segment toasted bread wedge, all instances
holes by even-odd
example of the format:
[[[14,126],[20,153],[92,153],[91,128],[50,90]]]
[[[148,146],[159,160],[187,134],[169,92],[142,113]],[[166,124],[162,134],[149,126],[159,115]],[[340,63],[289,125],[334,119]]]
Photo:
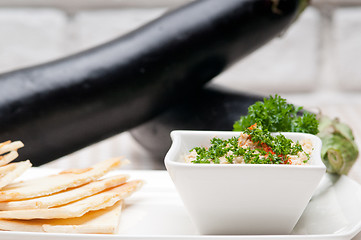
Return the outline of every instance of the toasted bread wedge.
[[[26,181],[16,182],[10,184],[3,188],[0,192],[0,201],[6,201],[21,200],[44,196],[48,195],[85,184],[98,179],[103,176],[108,172],[113,169],[127,162],[127,160],[122,160],[122,158],[113,158],[101,162],[97,164],[90,168],[82,169],[77,169],[64,171],[57,174],[39,178],[31,179]]]
[[[35,198],[24,200],[4,202],[0,202],[0,210],[20,210],[29,209],[48,208],[66,204],[97,193],[106,189],[114,187],[119,185],[125,183],[128,178],[128,175],[117,175],[115,176],[109,177],[91,182],[87,184],[47,196]]]
[[[93,211],[101,209],[112,206],[117,202],[129,196],[138,189],[142,186],[143,182],[139,180],[135,180],[126,183],[114,188],[109,189],[88,197],[79,200],[71,203],[52,208],[46,209],[36,209],[18,210],[0,211],[0,219],[20,219],[24,220],[31,219],[47,219],[70,218],[79,217],[90,211]]]
[[[28,160],[20,162],[12,163],[11,163],[7,165],[3,166],[0,167],[0,189],[1,189],[10,184],[18,177],[28,169],[29,169],[32,165],[29,160]]]
[[[20,148],[24,147],[24,145],[21,141],[17,141],[11,142],[12,141],[8,141],[0,143],[0,155],[11,151],[16,151]]]
[[[122,200],[112,206],[101,210],[89,212],[80,217],[75,218],[61,219],[44,219],[22,220],[8,220],[0,219],[0,230],[16,231],[37,232],[67,233],[97,234],[111,234],[116,232],[118,228],[119,224],[122,207]]]

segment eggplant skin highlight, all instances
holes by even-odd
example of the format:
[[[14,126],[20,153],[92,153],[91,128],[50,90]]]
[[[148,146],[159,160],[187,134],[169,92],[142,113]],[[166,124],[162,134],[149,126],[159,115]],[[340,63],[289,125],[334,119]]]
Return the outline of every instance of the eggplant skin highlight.
[[[204,84],[236,62],[278,35],[286,29],[297,17],[307,1],[301,0],[229,0],[225,1],[213,0],[193,1],[168,13],[138,29],[100,46],[48,63],[14,71],[0,75],[0,136],[2,140],[17,139],[24,141],[25,147],[21,151],[19,160],[30,159],[35,166],[51,161],[114,135],[133,128],[169,109],[176,102],[183,101],[188,93],[193,93],[201,89]]]

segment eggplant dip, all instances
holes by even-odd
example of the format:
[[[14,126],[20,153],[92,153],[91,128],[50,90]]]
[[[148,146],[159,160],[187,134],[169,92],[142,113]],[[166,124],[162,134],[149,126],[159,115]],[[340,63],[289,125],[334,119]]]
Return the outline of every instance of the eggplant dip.
[[[190,150],[189,154],[185,156],[185,162],[199,164],[199,163],[208,164],[277,164],[300,165],[308,165],[313,148],[311,141],[307,139],[295,142],[281,134],[277,135],[272,135],[259,124],[255,124],[240,133],[239,137],[234,137],[225,140],[215,137],[210,141],[211,145],[210,147],[196,147]]]

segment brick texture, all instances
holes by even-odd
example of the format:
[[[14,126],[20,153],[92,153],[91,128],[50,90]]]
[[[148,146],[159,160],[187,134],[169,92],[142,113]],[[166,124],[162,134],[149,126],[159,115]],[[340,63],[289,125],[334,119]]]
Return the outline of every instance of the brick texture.
[[[343,90],[357,91],[361,91],[361,69],[360,65],[361,61],[361,7],[355,7],[353,8],[342,8],[335,11],[334,22],[335,53],[336,70],[338,82],[338,87]]]
[[[69,26],[72,40],[68,48],[72,51],[77,51],[98,45],[115,38],[135,29],[143,24],[156,18],[165,12],[166,8],[128,9],[123,9],[107,10],[85,11],[78,12],[72,19],[71,25]]]
[[[67,24],[67,19],[65,14],[61,11],[53,9],[21,9],[1,8],[0,13],[0,72],[3,72],[23,67],[48,61],[56,58],[62,56],[64,51],[65,31]]]

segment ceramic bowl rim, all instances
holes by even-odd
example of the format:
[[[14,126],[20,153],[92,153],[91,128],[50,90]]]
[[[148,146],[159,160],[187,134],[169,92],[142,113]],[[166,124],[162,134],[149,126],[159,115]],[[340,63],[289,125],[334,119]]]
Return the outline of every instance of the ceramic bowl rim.
[[[169,165],[176,166],[186,168],[217,168],[221,169],[234,168],[258,168],[262,169],[267,168],[289,169],[293,168],[308,169],[327,169],[321,159],[321,151],[322,143],[321,139],[317,136],[312,134],[307,133],[289,132],[284,132],[272,133],[275,134],[292,135],[313,138],[316,144],[313,151],[314,157],[319,158],[308,165],[296,165],[274,164],[192,164],[184,162],[180,162],[176,160],[176,156],[178,148],[182,142],[180,134],[208,134],[212,135],[223,134],[235,134],[238,132],[232,131],[219,131],[197,130],[174,130],[170,133],[172,140],[172,144],[166,155],[164,159],[164,164]]]

